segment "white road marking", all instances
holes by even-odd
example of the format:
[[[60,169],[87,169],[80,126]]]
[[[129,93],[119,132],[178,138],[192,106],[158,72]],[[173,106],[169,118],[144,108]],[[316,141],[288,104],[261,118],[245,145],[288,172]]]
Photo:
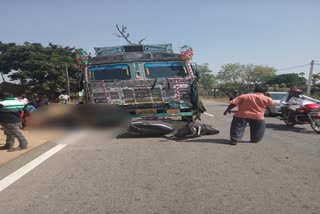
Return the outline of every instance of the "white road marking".
[[[204,114],[211,117],[216,117],[214,115],[204,112]]]
[[[4,178],[0,181],[0,192],[12,184],[19,179],[38,166],[53,155],[61,150],[69,144],[75,142],[80,139],[84,137],[86,134],[86,132],[79,132],[70,135],[61,140],[60,139],[60,144],[59,144],[54,147],[28,163],[16,171]]]
[[[0,192],[22,177],[29,172],[35,168],[49,158],[62,149],[67,145],[64,144],[58,144],[58,145],[49,150],[30,162],[11,174],[4,178],[0,181]]]

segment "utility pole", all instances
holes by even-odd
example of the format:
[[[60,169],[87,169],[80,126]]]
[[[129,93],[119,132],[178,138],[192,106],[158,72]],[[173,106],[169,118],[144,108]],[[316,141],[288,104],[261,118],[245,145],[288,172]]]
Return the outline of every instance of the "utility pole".
[[[68,66],[66,63],[65,67],[66,79],[67,89],[67,93],[69,96],[70,98],[70,86],[69,77],[68,70]]]
[[[311,88],[312,78],[313,74],[314,60],[312,60],[310,64],[310,69],[308,81],[307,90],[307,96],[310,96]]]

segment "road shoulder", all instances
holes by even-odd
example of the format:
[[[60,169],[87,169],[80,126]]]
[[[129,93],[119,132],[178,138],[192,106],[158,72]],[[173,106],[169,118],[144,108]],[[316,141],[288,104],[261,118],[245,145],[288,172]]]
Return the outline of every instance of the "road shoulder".
[[[50,131],[41,131],[43,132],[37,131],[32,131],[24,130],[23,133],[29,142],[28,149],[14,152],[7,152],[7,150],[0,150],[0,166],[22,155],[27,153],[44,144],[51,140],[53,140],[61,136],[61,133]],[[0,130],[0,146],[4,146],[6,137],[3,133],[3,130]],[[16,139],[15,146],[15,147],[19,145]]]

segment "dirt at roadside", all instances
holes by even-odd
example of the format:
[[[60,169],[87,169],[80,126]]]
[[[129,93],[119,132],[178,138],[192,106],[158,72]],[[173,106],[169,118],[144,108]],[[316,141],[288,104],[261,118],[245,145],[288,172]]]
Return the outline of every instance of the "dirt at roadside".
[[[29,149],[15,152],[7,152],[7,150],[0,150],[0,165],[1,165],[25,153],[51,140],[58,139],[56,138],[61,137],[62,132],[52,131],[32,131],[24,130],[23,132],[27,139],[29,143],[28,148]],[[0,127],[0,146],[4,146],[6,137],[3,133],[3,131]],[[14,147],[18,146],[18,141],[16,140]]]

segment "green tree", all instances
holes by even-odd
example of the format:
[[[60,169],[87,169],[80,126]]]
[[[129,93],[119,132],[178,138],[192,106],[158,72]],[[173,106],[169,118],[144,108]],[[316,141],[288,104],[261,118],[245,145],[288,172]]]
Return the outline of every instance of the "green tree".
[[[291,73],[287,74],[283,74],[277,75],[272,78],[265,83],[269,85],[273,85],[277,84],[281,85],[285,84],[285,86],[290,88],[290,87],[294,86],[301,87],[305,87],[306,83],[306,79],[303,77],[302,77],[295,73]]]
[[[247,85],[263,83],[267,81],[273,77],[275,75],[276,69],[271,67],[266,66],[254,65],[250,64],[246,65],[236,64],[225,64],[227,65],[223,65],[217,76],[217,77],[223,84],[228,83],[240,84]]]
[[[260,84],[266,82],[272,78],[276,75],[276,69],[271,67],[265,66],[257,66],[251,65],[248,67],[252,67],[248,70],[247,74],[248,80],[249,83]]]
[[[239,64],[226,64],[222,66],[220,71],[219,71],[217,75],[217,79],[222,83],[231,83],[240,84],[241,82],[240,71],[241,65]]]
[[[22,45],[18,45],[14,43],[5,44],[0,42],[0,71],[5,74],[9,74],[10,80],[18,80],[21,84],[31,88],[34,93],[39,93],[51,95],[59,90],[65,90],[67,86],[66,85],[65,66],[68,65],[68,68],[70,80],[70,85],[71,91],[76,91],[76,79],[79,72],[76,61],[76,49],[68,47],[64,47],[50,43],[45,47],[38,43],[32,43],[26,42]]]
[[[198,71],[200,75],[200,87],[204,89],[204,90],[208,90],[213,89],[216,85],[216,79],[214,75],[208,66],[208,64],[205,64],[198,66]]]
[[[217,78],[220,84],[220,89],[226,93],[237,89],[243,93],[246,93],[252,90],[252,86],[256,84],[260,84],[264,83],[270,79],[275,76],[276,69],[271,67],[265,66],[255,65],[249,64],[245,65],[239,64],[226,64],[221,67],[221,69],[218,73]]]
[[[312,85],[315,87],[320,86],[320,73],[316,74],[313,74],[312,77]]]

